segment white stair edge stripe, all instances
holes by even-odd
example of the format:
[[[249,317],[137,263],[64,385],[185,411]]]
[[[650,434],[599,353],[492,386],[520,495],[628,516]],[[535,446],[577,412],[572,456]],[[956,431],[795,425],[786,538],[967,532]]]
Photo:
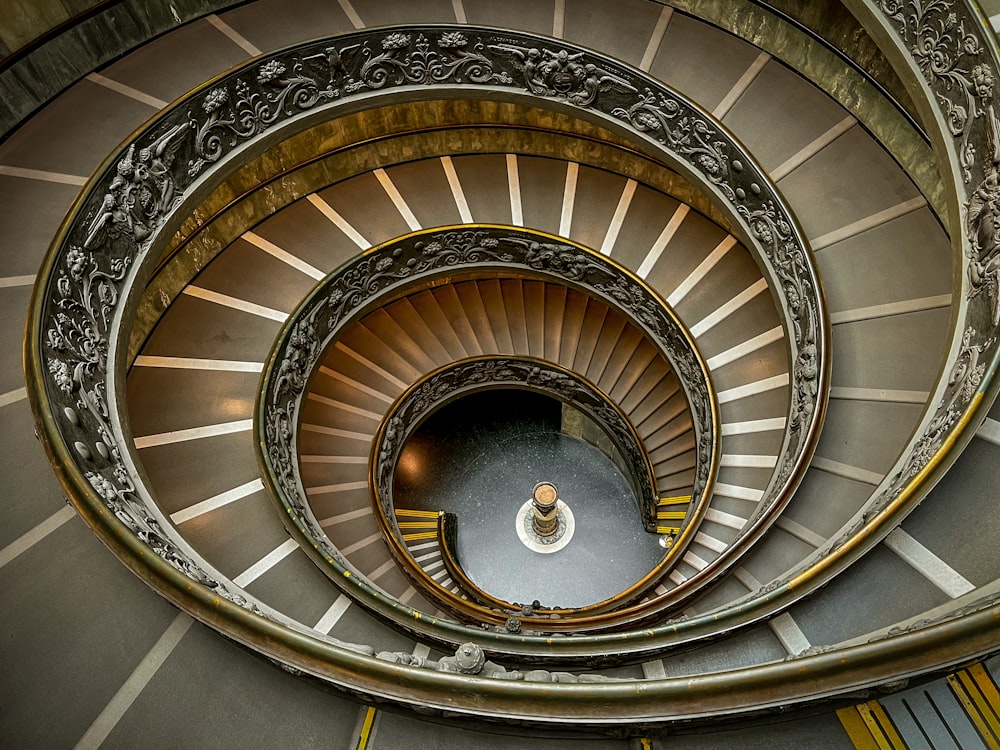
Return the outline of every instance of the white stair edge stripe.
[[[611,255],[637,188],[637,182],[630,177],[626,182],[611,220],[599,252],[607,256]]]
[[[643,55],[639,64],[639,69],[645,72],[648,72],[659,50],[666,32],[668,25],[673,13],[673,8],[667,6],[663,6]]]
[[[260,56],[263,52],[225,22],[214,13],[206,16],[206,20],[235,44],[252,57]]]
[[[787,421],[787,417],[777,417],[764,419],[727,423],[721,424],[721,436],[727,436],[757,433],[761,432],[781,430],[785,428]]]
[[[722,454],[720,458],[720,467],[742,468],[764,468],[769,469],[775,467],[777,460],[777,456],[773,455],[741,454]]]
[[[775,522],[775,526],[785,531],[800,540],[818,549],[828,541],[823,536],[781,514]]]
[[[759,502],[763,496],[763,490],[716,482],[714,489],[715,494],[736,499],[745,500],[751,502]]]
[[[520,190],[519,174],[517,158],[516,154],[508,154],[506,156],[506,161],[508,181],[508,188],[511,212],[511,223],[516,226],[524,226]]]
[[[304,423],[300,426],[302,430],[322,434],[367,442],[372,441],[373,435],[368,434],[328,427],[328,426],[309,423]]]
[[[100,748],[139,696],[156,675],[188,631],[194,622],[193,618],[183,612],[177,614],[166,629],[119,688],[75,745],[75,750],[95,750]]]
[[[662,658],[650,661],[641,663],[644,679],[654,680],[665,679],[666,675],[664,665]]]
[[[389,559],[370,573],[366,578],[373,582],[380,578],[395,567],[395,562],[393,559]]]
[[[75,509],[67,504],[8,544],[0,550],[0,568],[1,568],[45,538],[72,518],[77,515]]]
[[[421,224],[388,174],[383,168],[378,168],[373,171],[374,175],[391,201],[398,211],[411,231],[418,231],[423,228]]]
[[[834,475],[876,486],[883,480],[885,475],[830,459],[815,455],[810,464],[811,468],[817,469]]]
[[[692,541],[716,553],[722,553],[728,548],[728,544],[702,531],[698,531]]]
[[[740,531],[746,524],[747,519],[722,511],[710,507],[705,514],[705,520]]]
[[[132,366],[141,367],[191,370],[243,372],[250,373],[262,373],[264,362],[206,359],[150,355],[139,355],[134,362]]]
[[[374,543],[380,539],[381,539],[381,532],[376,532],[349,545],[340,549],[342,555],[347,556]]]
[[[555,0],[553,16],[553,29],[552,33],[553,37],[560,39],[563,37],[564,31],[565,9],[565,0]]]
[[[690,206],[684,203],[680,203],[673,213],[637,270],[635,275],[645,279],[659,260],[663,252],[690,211]]]
[[[667,297],[667,304],[675,308],[687,295],[722,259],[737,243],[737,239],[731,235],[727,235],[697,266]]]
[[[759,294],[768,288],[766,279],[761,278],[691,327],[690,331],[692,336],[697,338],[727,318]]]
[[[250,481],[185,508],[170,515],[170,519],[173,523],[178,525],[236,501],[264,489],[262,478],[258,477]]]
[[[833,386],[830,390],[830,399],[836,399],[885,402],[919,404],[924,404],[930,396],[930,392],[859,387]]]
[[[26,286],[30,286],[34,284],[36,279],[36,274],[28,274],[26,275],[0,277],[0,288],[9,288]]]
[[[445,155],[440,158],[441,163],[460,217],[463,223],[472,223],[473,220],[469,206],[451,156]]]
[[[563,237],[569,237],[571,232],[573,214],[575,203],[575,196],[577,184],[579,168],[579,164],[574,161],[567,161],[567,165],[562,202],[561,206],[559,234]]]
[[[299,460],[303,463],[343,465],[366,465],[369,460],[369,456],[337,455],[316,455],[312,454],[304,455],[300,454]]]
[[[767,52],[761,51],[719,104],[715,108],[712,113],[715,118],[722,120],[752,83],[771,59]]]
[[[166,108],[169,103],[132,87],[98,73],[93,72],[86,75],[85,79],[110,90],[144,104],[154,109],[159,110]]]
[[[811,245],[813,251],[819,251],[839,242],[857,235],[924,207],[928,204],[921,195],[882,210],[825,234],[811,239]]]
[[[306,196],[307,200],[329,220],[346,236],[358,247],[364,251],[373,245],[357,231],[353,226],[322,198],[317,193],[313,193]]]
[[[289,313],[277,310],[211,290],[193,285],[188,285],[182,290],[183,294],[260,317],[283,323],[288,319]]]
[[[855,125],[858,121],[852,116],[848,115],[804,147],[770,172],[771,179],[775,182],[779,181],[831,144]]]
[[[717,392],[717,399],[720,404],[726,403],[746,397],[755,395],[786,386],[788,385],[789,379],[788,372],[780,375],[774,376],[726,390]]]
[[[241,236],[244,240],[289,266],[315,280],[321,280],[327,277],[325,273],[304,260],[251,231],[247,231]]]
[[[80,176],[41,170],[30,169],[13,166],[4,165],[0,165],[0,175],[29,179],[39,181],[50,182],[75,186],[82,186],[86,184],[88,178]]]
[[[365,24],[349,0],[338,0],[338,3],[355,29],[361,29],[365,28]]]
[[[0,394],[0,407],[6,406],[27,399],[27,393],[26,386]]]
[[[882,543],[940,590],[953,599],[975,590],[975,586],[947,563],[901,528],[897,527],[886,536]]]
[[[711,371],[731,363],[743,357],[758,351],[772,343],[782,340],[784,336],[784,329],[779,325],[730,348],[708,359],[705,363]]]
[[[743,567],[739,567],[733,570],[733,577],[751,592],[759,590],[762,586],[761,582],[759,581]]]
[[[336,600],[331,605],[316,624],[313,629],[324,634],[328,634],[351,605],[352,600],[344,594],[340,594]]]
[[[306,495],[310,497],[321,494],[328,494],[362,489],[366,489],[368,485],[367,479],[362,481],[339,483],[309,487],[305,488]]]
[[[318,520],[319,525],[324,528],[357,519],[363,517],[371,516],[373,512],[370,506],[366,506],[324,518]]]
[[[334,343],[334,349],[342,352],[384,379],[388,381],[397,387],[403,389],[407,388],[410,384],[401,379],[349,347],[339,340]],[[415,372],[419,372],[418,368],[406,362],[408,367]]]
[[[134,444],[137,449],[141,449],[175,443],[224,435],[251,430],[253,426],[253,418],[173,431],[138,437],[134,438]]]
[[[950,306],[952,299],[952,294],[939,295],[882,304],[831,313],[830,320],[832,325],[862,321],[915,312],[937,309]]]
[[[313,392],[309,392],[307,399],[327,406],[370,419],[374,421],[378,421],[383,417],[380,414],[343,402]]]
[[[789,655],[796,655],[807,649],[812,645],[798,625],[787,611],[769,621],[769,626]]]
[[[297,542],[293,539],[288,539],[233,579],[233,583],[240,588],[244,588],[252,583],[274,567],[299,547]]]
[[[976,436],[993,444],[1000,446],[1000,421],[987,417],[977,431]]]
[[[392,404],[396,400],[392,397],[366,385],[350,378],[337,371],[333,370],[325,365],[321,365],[319,372],[324,375],[347,385],[388,404]]]

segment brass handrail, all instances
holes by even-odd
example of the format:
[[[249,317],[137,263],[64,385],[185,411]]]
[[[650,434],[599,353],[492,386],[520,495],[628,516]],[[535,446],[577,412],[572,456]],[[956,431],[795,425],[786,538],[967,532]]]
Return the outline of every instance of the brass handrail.
[[[386,413],[373,440],[369,470],[373,512],[392,555],[418,587],[443,608],[473,622],[506,626],[517,609],[513,603],[496,598],[473,583],[463,572],[459,574],[473,602],[456,595],[430,577],[411,556],[394,521],[392,482],[400,452],[408,439],[430,413],[456,398],[496,387],[522,387],[566,401],[599,419],[598,411],[604,411],[603,423],[631,459],[631,471],[643,478],[632,487],[639,505],[640,520],[651,507],[654,515],[657,498],[654,470],[642,440],[620,407],[585,378],[551,362],[532,357],[517,355],[489,355],[466,358],[436,369],[415,382],[400,395]],[[517,627],[535,630],[582,631],[595,622],[606,628],[618,624],[612,612],[640,597],[661,580],[684,553],[687,544],[675,543],[641,579],[614,596],[589,605],[571,608],[538,608],[532,615],[525,614]],[[708,505],[704,502],[689,502],[689,510],[682,524],[686,539],[692,538]],[[453,556],[452,563],[458,569],[462,568]]]
[[[467,678],[414,671],[360,657],[255,614],[238,592],[205,576],[196,555],[189,554],[142,499],[133,460],[111,462],[97,445],[129,455],[128,430],[117,423],[115,381],[124,366],[115,339],[120,321],[110,326],[104,316],[94,316],[97,356],[72,366],[48,335],[60,293],[55,268],[67,274],[69,292],[80,305],[84,284],[71,276],[80,268],[73,249],[100,264],[97,271],[111,277],[110,289],[96,312],[126,320],[134,283],[143,281],[145,270],[130,271],[114,263],[148,254],[164,231],[179,227],[178,206],[158,206],[146,222],[124,227],[112,214],[102,226],[95,220],[106,197],[117,199],[110,187],[115,164],[126,155],[127,148],[110,159],[77,201],[38,277],[26,345],[29,396],[42,438],[68,494],[87,520],[130,566],[195,615],[284,662],[385,697],[400,680],[415,692],[397,698],[410,701],[417,692],[430,703],[461,712],[461,698],[443,704],[439,691],[455,696],[470,683]],[[619,686],[545,686],[545,694],[554,696],[546,714],[568,716],[601,700],[593,715],[620,708],[628,692],[632,714],[663,717],[663,702],[686,694],[701,702],[692,711],[738,712],[733,696],[742,689],[738,703],[755,709],[801,696],[786,690],[817,690],[815,680],[824,681],[816,694],[873,684],[910,673],[918,653],[922,669],[951,664],[996,646],[987,628],[995,627],[1000,608],[987,599],[949,622],[833,654],[805,658],[791,665],[773,665],[713,679],[650,682],[640,696]],[[732,609],[729,622],[733,626],[765,617],[842,568],[883,535],[929,488],[953,458],[952,446],[971,439],[973,423],[996,394],[996,324],[990,309],[996,294],[972,281],[971,295],[955,311],[956,341],[935,394],[938,407],[928,412],[914,441],[860,526],[822,551],[823,559],[793,581],[755,595],[748,606]],[[963,206],[977,208],[970,222],[983,218],[976,195],[993,187],[988,181],[967,182],[960,174],[965,166],[948,160],[955,153],[991,154],[994,121],[973,116],[957,133],[946,129],[941,118],[934,137],[944,158],[955,169],[951,203],[956,217]],[[948,7],[976,43],[965,45],[963,66],[985,65],[994,81],[999,77],[989,34],[974,11],[962,3]],[[911,69],[909,79],[923,86],[910,46],[901,40],[909,31],[911,9],[902,7],[882,31]],[[972,238],[978,226],[963,223],[956,268],[961,279],[975,263],[992,259],[995,248]],[[535,686],[485,685],[481,693],[494,700],[497,713],[516,717]],[[93,400],[83,412],[64,413],[96,385],[110,384],[110,416]],[[962,86],[947,89],[939,76],[922,101],[933,118],[942,116],[937,98],[968,94]],[[143,131],[144,143],[172,147],[178,130]],[[686,637],[710,633],[704,621],[699,618],[672,626]],[[210,84],[193,96],[211,118],[218,101]],[[959,358],[977,358],[974,377],[955,372]],[[182,200],[197,194],[192,180],[175,184]],[[220,159],[222,154],[190,152],[189,166],[201,168],[196,159]],[[98,236],[102,229],[119,231],[110,246]],[[869,18],[880,18],[873,9],[856,4]],[[117,359],[102,356],[101,346],[109,346]],[[264,73],[263,62],[250,65]],[[828,383],[819,377],[821,393]],[[127,469],[123,478],[113,469]]]

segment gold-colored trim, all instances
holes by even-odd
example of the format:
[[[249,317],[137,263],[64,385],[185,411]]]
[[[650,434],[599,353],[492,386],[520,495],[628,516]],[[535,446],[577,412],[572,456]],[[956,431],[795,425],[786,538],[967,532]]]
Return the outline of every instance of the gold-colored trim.
[[[73,464],[46,404],[38,338],[30,335],[37,332],[45,282],[51,274],[54,254],[50,251],[36,282],[24,358],[30,365],[27,388],[42,442],[56,466],[56,474],[74,505],[106,544],[142,579],[153,582],[162,595],[242,643],[254,646],[263,653],[358,690],[386,696],[389,685],[406,684],[406,700],[425,695],[428,704],[447,710],[493,716],[522,717],[525,704],[509,686],[474,680],[477,694],[474,707],[460,700],[471,678],[401,668],[346,651],[259,617],[201,587],[156,556],[107,511],[78,473],[65,469]],[[895,675],[913,673],[913,653],[921,653],[920,669],[954,663],[971,653],[983,653],[996,647],[994,635],[1000,615],[1000,607],[993,606],[944,623],[875,643],[762,668],[686,679],[657,681],[637,695],[632,685],[547,686],[518,686],[517,694],[533,699],[544,696],[546,701],[531,700],[531,707],[542,720],[559,717],[558,710],[572,705],[575,711],[587,711],[595,720],[605,716],[617,719],[626,700],[634,717],[693,716],[739,712],[741,705],[767,706],[801,697],[803,690],[818,695],[877,683]],[[949,443],[968,440],[965,426],[950,433]],[[70,217],[78,211],[80,199],[92,186],[92,180],[74,203]],[[774,600],[762,596],[760,609],[766,609]],[[67,222],[58,231],[56,243],[65,235]],[[209,81],[197,90],[207,90],[215,81]],[[452,700],[438,700],[445,691]],[[817,680],[825,680],[818,691]],[[105,165],[121,154],[119,150]]]
[[[391,553],[413,582],[426,594],[445,609],[467,619],[499,625],[505,623],[510,614],[520,609],[513,603],[497,598],[474,583],[465,573],[460,563],[446,544],[444,534],[445,514],[433,511],[395,510],[395,515],[431,514],[437,518],[438,540],[447,567],[462,589],[468,591],[473,601],[458,596],[435,580],[417,563],[393,529],[383,509],[383,498],[378,494],[376,478],[380,448],[392,416],[420,387],[441,373],[470,362],[509,359],[543,363],[547,367],[564,373],[582,382],[595,393],[600,394],[608,405],[630,429],[631,435],[642,455],[653,488],[656,482],[652,464],[642,439],[619,406],[597,386],[582,376],[552,362],[522,355],[484,355],[465,358],[442,366],[414,381],[394,402],[387,411],[372,442],[372,449],[369,459],[369,484],[374,515]],[[614,623],[609,611],[628,601],[636,599],[658,583],[680,557],[684,547],[675,543],[656,566],[634,584],[613,597],[579,608],[539,609],[535,615],[521,616],[524,626],[532,629],[581,631],[587,627],[593,614],[602,614],[601,623],[603,628]],[[400,529],[411,529],[431,521],[396,522]],[[692,514],[684,528],[698,527],[704,511],[697,515]],[[670,517],[682,520],[690,516],[687,511],[672,511]],[[481,388],[474,387],[462,392],[464,396]],[[484,383],[480,390],[488,390],[491,386]],[[550,615],[557,615],[559,620],[551,620]],[[486,608],[475,602],[486,602]]]
[[[1000,750],[1000,691],[988,672],[979,663],[946,677],[952,691],[961,704],[964,711],[976,728],[989,750]]]
[[[868,725],[862,717],[855,705],[837,710],[836,714],[851,742],[857,750],[881,750],[880,746],[871,732]]]
[[[447,528],[449,524],[454,523],[454,516],[442,513],[437,530],[442,560],[445,568],[457,586],[469,595],[470,599],[483,605],[500,611],[507,610],[512,612],[517,609],[511,603],[493,596],[477,585],[465,572],[448,540]]]
[[[858,750],[907,750],[907,747],[900,736],[891,719],[876,700],[837,710],[837,716],[852,742]]]

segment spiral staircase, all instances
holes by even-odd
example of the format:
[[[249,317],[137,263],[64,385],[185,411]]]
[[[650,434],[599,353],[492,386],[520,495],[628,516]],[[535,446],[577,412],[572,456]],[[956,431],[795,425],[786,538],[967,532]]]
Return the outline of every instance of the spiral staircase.
[[[996,168],[1000,131],[992,100],[998,65],[990,3],[662,3],[651,0],[251,1],[140,6],[98,2],[75,15],[14,2],[16,22],[31,30],[0,68],[5,138],[0,145],[0,214],[5,238],[0,287],[8,355],[0,360],[7,491],[0,524],[0,599],[3,603],[0,742],[11,747],[444,747],[637,747],[1000,748],[1000,556],[996,555],[1000,407],[992,406],[997,387]],[[393,419],[438,374],[495,361],[528,363],[600,393],[628,425],[648,481],[646,534],[665,537],[664,561],[614,601],[574,611],[493,600],[462,577],[437,522],[385,499]],[[491,660],[466,675],[447,668],[470,643]]]

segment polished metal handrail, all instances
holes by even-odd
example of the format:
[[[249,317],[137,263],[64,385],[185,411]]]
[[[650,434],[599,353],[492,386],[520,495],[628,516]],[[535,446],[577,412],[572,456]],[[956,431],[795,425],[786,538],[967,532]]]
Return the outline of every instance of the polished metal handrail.
[[[274,657],[376,695],[462,711],[461,691],[469,682],[452,675],[421,673],[352,654],[254,613],[255,605],[223,579],[210,576],[197,556],[170,529],[145,491],[119,410],[119,383],[125,365],[117,337],[148,271],[147,257],[181,221],[181,214],[203,187],[222,179],[223,157],[249,156],[251,139],[262,136],[260,148],[279,133],[272,125],[303,113],[325,111],[311,95],[329,90],[296,74],[282,77],[294,53],[249,64],[258,75],[259,90],[241,96],[239,71],[194,95],[192,116],[175,107],[107,162],[76,203],[38,277],[26,347],[29,393],[40,433],[70,497],[91,524],[128,564],[192,613]],[[915,439],[850,536],[836,540],[794,580],[754,594],[728,621],[732,627],[767,616],[851,562],[924,494],[952,460],[951,447],[971,438],[976,419],[996,394],[997,339],[996,237],[985,231],[995,214],[997,132],[992,111],[992,90],[999,73],[988,30],[966,4],[942,2],[924,8],[885,1],[878,7],[855,4],[896,50],[915,87],[930,82],[921,102],[939,127],[933,135],[944,162],[954,166],[951,204],[957,217],[964,208],[957,267],[965,298],[955,311],[955,339],[934,399]],[[634,690],[612,685],[545,686],[546,717],[559,721],[592,707],[594,717],[628,703],[633,714],[657,719],[673,712],[662,704],[682,690],[701,699],[698,710],[738,712],[737,703],[754,709],[800,698],[807,679],[815,696],[868,685],[910,673],[917,653],[921,666],[949,664],[995,645],[982,630],[997,617],[996,596],[974,601],[947,622],[829,655],[809,656],[792,665],[777,665],[679,685],[669,681],[650,681],[637,701]],[[702,150],[685,162],[687,171],[713,185],[751,238],[775,238],[763,230],[786,227],[771,214],[739,213],[740,201],[767,188],[751,177],[730,194],[716,180],[720,163]],[[827,334],[820,314],[794,330],[795,398],[827,390],[822,346],[809,350]],[[585,88],[574,102],[551,86],[533,93],[523,69],[498,63],[492,70],[521,75],[515,94],[601,116]],[[535,686],[475,683],[494,700],[495,715],[517,717]],[[926,30],[944,24],[961,46],[952,54],[960,66],[923,65],[922,51],[937,44]],[[658,117],[641,117],[643,101],[623,123],[646,135],[652,149]],[[703,617],[674,625],[682,639],[713,632]],[[820,410],[813,408],[794,445],[814,442]],[[344,82],[350,63],[328,56],[331,85]],[[364,64],[404,48],[382,30],[383,53],[372,53]],[[570,48],[565,43],[520,37],[528,49]],[[241,121],[225,103],[232,94],[240,95],[249,119]],[[618,67],[616,78],[656,85]],[[422,32],[438,39],[448,32],[427,26]],[[409,687],[404,696],[390,687],[401,679]],[[635,652],[656,648],[655,637]],[[510,85],[498,79],[489,85],[495,90]],[[594,65],[617,65],[593,55]],[[342,53],[358,36],[333,49]],[[440,691],[449,691],[449,701],[439,701]]]
[[[271,489],[284,523],[322,570],[343,589],[401,627],[427,629],[427,621],[409,607],[393,601],[356,571],[330,541],[312,512],[300,478],[296,445],[301,405],[324,354],[348,328],[372,310],[393,299],[441,280],[480,274],[515,273],[562,283],[597,298],[633,321],[674,370],[686,398],[694,429],[696,474],[692,489],[691,520],[698,519],[706,511],[718,463],[718,410],[706,367],[689,334],[666,304],[638,278],[600,254],[543,233],[499,225],[465,225],[416,232],[380,246],[344,264],[316,287],[285,324],[266,363],[257,411],[265,482]],[[381,511],[379,518],[393,533],[390,484],[400,442],[418,422],[417,418],[401,420],[400,410],[416,403],[404,393],[385,418],[373,443],[370,480]],[[617,414],[622,424],[622,445],[635,444],[640,515],[650,528],[655,528],[655,507],[658,499],[652,467],[627,419],[612,405],[607,419]],[[662,564],[621,597],[634,598],[654,583],[681,554],[696,532],[697,523],[686,525]],[[470,619],[500,625],[508,617],[456,598],[448,603]],[[534,623],[552,630],[578,630],[584,617]],[[395,533],[386,534],[391,550],[400,561],[409,557]],[[587,614],[618,606],[621,596],[586,609]],[[523,369],[528,377],[533,367],[544,366],[550,374],[562,369],[549,363],[538,362]],[[474,363],[460,363],[428,377],[441,379],[457,367],[479,366]],[[605,627],[619,623],[608,613],[594,621]],[[564,372],[564,382],[582,385],[583,380]],[[428,381],[417,382],[412,393],[419,393]],[[465,636],[474,640],[478,633],[469,630]]]
[[[473,621],[505,625],[518,608],[512,603],[497,599],[469,581],[461,586],[473,601],[457,596],[429,576],[411,556],[396,524],[393,482],[398,462],[405,444],[433,412],[458,398],[494,388],[519,388],[548,395],[581,410],[600,425],[611,440],[628,469],[624,472],[637,502],[637,523],[655,534],[657,493],[653,465],[640,437],[621,409],[595,386],[578,375],[548,361],[526,356],[491,355],[465,359],[443,366],[421,378],[400,395],[384,417],[371,447],[370,482],[374,512],[394,557],[426,594],[446,609]],[[535,630],[567,630],[581,627],[588,615],[611,610],[643,595],[657,583],[683,554],[709,504],[698,497],[688,502],[688,511],[682,523],[684,543],[674,544],[648,573],[621,593],[590,605],[572,608],[539,608],[522,626]]]

